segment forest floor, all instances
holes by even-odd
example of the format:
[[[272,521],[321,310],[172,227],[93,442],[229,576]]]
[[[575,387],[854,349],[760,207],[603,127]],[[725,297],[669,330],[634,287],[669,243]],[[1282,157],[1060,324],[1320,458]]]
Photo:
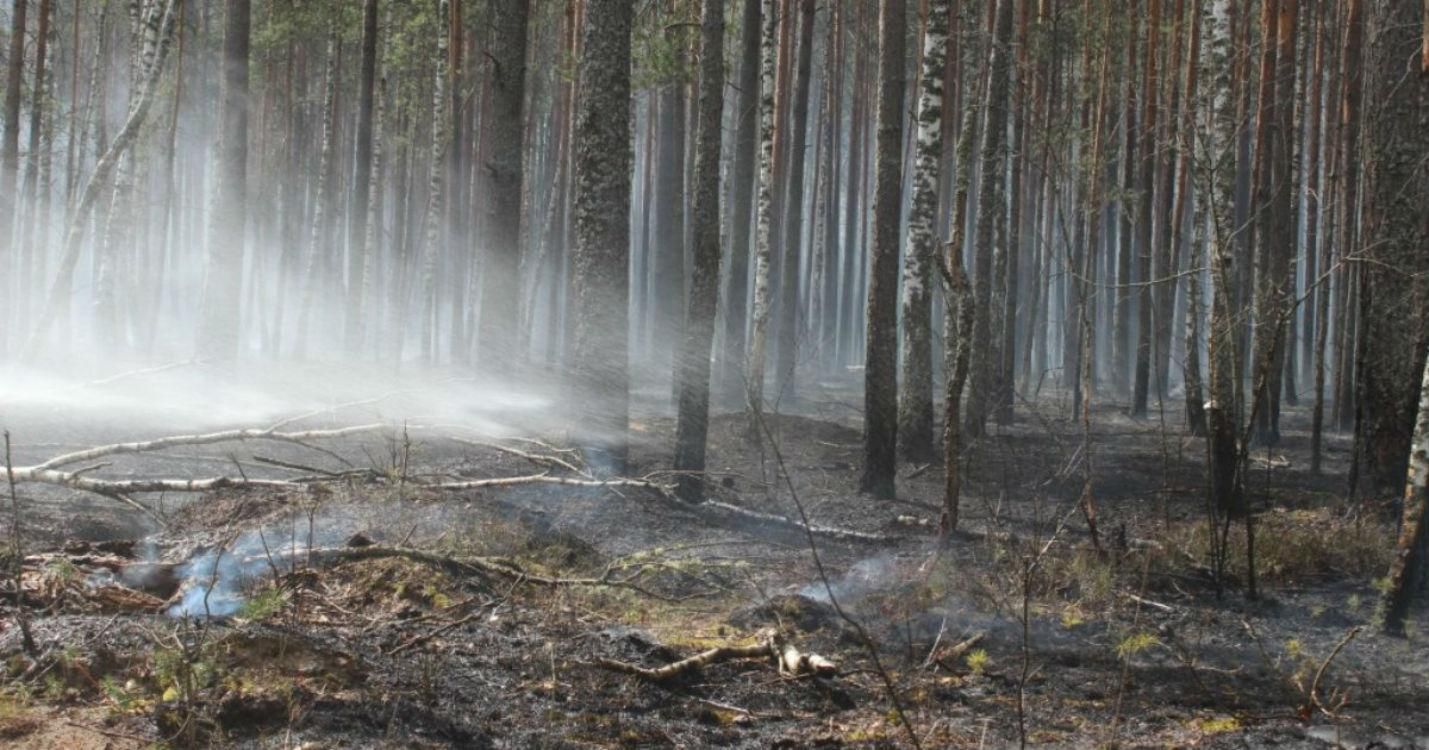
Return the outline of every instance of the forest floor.
[[[1370,499],[1345,505],[1348,439],[1331,435],[1323,475],[1308,472],[1308,418],[1302,406],[1287,409],[1284,442],[1251,458],[1259,597],[1246,597],[1245,537],[1238,522],[1230,534],[1230,558],[1217,586],[1202,488],[1203,441],[1182,433],[1179,399],[1146,421],[1126,418],[1123,404],[1097,402],[1089,442],[1062,395],[1046,391],[965,451],[961,532],[945,550],[936,545],[942,466],[903,465],[895,502],[857,494],[861,441],[858,391],[846,383],[822,383],[766,422],[773,440],[752,441],[744,416],[722,415],[712,420],[709,469],[714,498],[736,507],[798,519],[801,505],[813,525],[863,534],[805,533],[796,525],[709,505],[689,507],[652,488],[534,484],[438,491],[432,482],[534,475],[577,476],[578,457],[560,451],[553,417],[523,419],[519,399],[507,399],[508,413],[445,418],[446,428],[397,395],[335,408],[292,423],[296,429],[410,420],[415,429],[372,432],[310,446],[251,440],[105,458],[104,477],[314,474],[306,489],[221,489],[197,495],[146,496],[163,523],[111,499],[29,484],[20,487],[25,563],[21,600],[37,649],[26,654],[9,581],[0,633],[7,687],[0,694],[0,746],[24,748],[262,747],[266,748],[911,747],[999,747],[1011,745],[1158,747],[1429,747],[1429,631],[1412,627],[1409,640],[1381,637],[1372,620],[1393,534],[1389,508]],[[149,410],[150,420],[90,418],[58,402],[18,403],[12,393],[3,416],[16,437],[16,466],[80,447],[193,431]],[[785,675],[767,658],[728,660],[661,682],[610,669],[609,661],[654,668],[712,647],[757,644],[770,634],[837,664],[837,675]],[[666,483],[674,421],[651,407],[665,391],[653,386],[637,394],[631,475]],[[203,427],[264,427],[237,398]],[[1103,551],[1095,550],[1077,500],[1089,475]],[[456,423],[491,435],[460,443]]]

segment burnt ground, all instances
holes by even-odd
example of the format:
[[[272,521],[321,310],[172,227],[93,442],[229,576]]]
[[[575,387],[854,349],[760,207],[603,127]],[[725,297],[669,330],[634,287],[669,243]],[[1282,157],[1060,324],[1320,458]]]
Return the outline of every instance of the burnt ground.
[[[924,747],[1057,746],[1332,747],[1429,746],[1429,651],[1413,626],[1409,640],[1383,638],[1373,627],[1377,579],[1387,568],[1392,508],[1371,498],[1344,501],[1349,440],[1332,435],[1323,476],[1308,472],[1308,416],[1304,407],[1288,409],[1284,442],[1252,458],[1259,597],[1247,598],[1244,533],[1236,524],[1224,573],[1215,576],[1201,482],[1203,442],[1182,433],[1179,402],[1148,420],[1129,420],[1118,403],[1097,403],[1089,445],[1057,393],[1019,404],[1015,419],[965,450],[962,532],[944,549],[935,540],[942,466],[904,465],[895,502],[858,495],[860,427],[856,390],[823,383],[767,422],[775,441],[753,442],[743,416],[716,416],[711,429],[709,492],[720,501],[759,512],[797,516],[796,497],[814,524],[868,533],[866,540],[816,536],[826,587],[804,534],[786,524],[676,502],[654,490],[529,484],[458,491],[428,490],[430,481],[569,472],[449,436],[496,432],[477,441],[567,461],[550,420],[522,417],[521,406],[435,421],[398,397],[324,411],[293,424],[294,429],[385,422],[399,427],[307,447],[254,440],[115,457],[96,476],[280,476],[350,472],[298,491],[224,489],[197,496],[145,496],[162,524],[114,500],[31,484],[20,487],[27,576],[22,601],[40,656],[25,654],[8,581],[0,640],[8,680],[0,701],[0,746],[27,748],[256,747],[903,747],[910,726]],[[60,405],[7,406],[19,466],[87,445],[197,431],[162,419],[91,422]],[[767,660],[731,660],[659,685],[598,666],[602,658],[652,668],[714,646],[753,643],[772,628],[790,643],[838,663],[836,677],[782,676]],[[673,420],[647,407],[636,412],[631,475],[666,482]],[[415,559],[324,557],[363,545],[495,561],[520,574],[482,572]],[[1099,553],[1075,504],[1089,476],[1100,530]],[[276,420],[221,414],[204,428],[265,426]],[[542,585],[536,577],[586,580],[583,585]],[[587,585],[606,575],[629,586]]]

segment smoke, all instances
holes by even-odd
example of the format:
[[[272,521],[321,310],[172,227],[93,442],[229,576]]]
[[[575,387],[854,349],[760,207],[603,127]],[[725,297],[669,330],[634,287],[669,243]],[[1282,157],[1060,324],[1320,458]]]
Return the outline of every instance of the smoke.
[[[886,590],[897,580],[897,564],[892,554],[887,553],[864,559],[856,563],[841,577],[830,581],[827,587],[822,580],[811,583],[803,587],[798,593],[802,596],[826,604],[831,604],[829,593],[841,603],[853,604],[875,591]]]
[[[177,618],[229,617],[240,612],[244,601],[241,591],[243,584],[258,572],[256,565],[242,563],[235,556],[237,549],[231,551],[220,548],[206,552],[192,558],[178,569],[178,573],[185,581],[182,600],[168,609],[168,615]]]
[[[305,516],[283,525],[274,524],[242,533],[227,544],[197,550],[176,569],[182,598],[168,608],[167,615],[177,618],[218,618],[231,617],[241,612],[255,583],[264,577],[288,572],[303,565],[310,550],[341,545],[356,532],[370,528],[368,522],[342,510],[335,510],[313,516],[311,526]]]

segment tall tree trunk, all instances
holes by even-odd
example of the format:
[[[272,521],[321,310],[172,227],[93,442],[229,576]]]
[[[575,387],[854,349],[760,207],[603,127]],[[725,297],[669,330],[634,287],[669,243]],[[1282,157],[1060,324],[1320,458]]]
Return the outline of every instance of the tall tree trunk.
[[[247,217],[247,173],[249,106],[249,60],[251,17],[250,0],[228,0],[225,22],[223,58],[223,77],[217,169],[213,213],[208,241],[208,260],[196,348],[199,358],[224,361],[235,359],[241,347],[240,296],[243,278],[243,263]]]
[[[319,165],[313,200],[314,205],[310,222],[306,264],[301,302],[296,327],[295,355],[300,358],[306,356],[309,344],[311,321],[318,297],[329,290],[329,277],[333,204],[331,198],[335,191],[333,184],[336,178],[335,135],[337,118],[336,103],[339,39],[335,28],[331,34],[327,47],[326,68],[324,76],[323,122],[319,148]]]
[[[1121,196],[1118,202],[1118,215],[1115,305],[1113,312],[1113,323],[1111,364],[1113,386],[1124,392],[1129,383],[1128,376],[1134,367],[1134,357],[1131,338],[1133,323],[1133,262],[1135,223],[1136,176],[1138,164],[1138,124],[1136,120],[1136,75],[1132,71],[1137,65],[1137,31],[1133,28],[1128,32],[1127,68],[1122,117],[1123,141],[1120,182]]]
[[[1405,621],[1408,616],[1413,593],[1425,572],[1425,536],[1429,529],[1429,362],[1420,361],[1424,372],[1419,393],[1417,417],[1407,463],[1407,475],[1400,531],[1380,608],[1383,629],[1388,635],[1405,636]]]
[[[1216,94],[1207,117],[1208,144],[1197,154],[1198,173],[1206,203],[1212,291],[1208,353],[1209,365],[1207,413],[1209,504],[1219,515],[1244,513],[1243,480],[1239,472],[1237,387],[1240,371],[1237,355],[1237,288],[1235,280],[1236,239],[1234,185],[1236,177],[1233,169],[1239,126],[1231,83],[1236,65],[1231,56],[1237,53],[1229,10],[1231,0],[1214,0],[1211,32],[1206,62]]]
[[[990,60],[979,190],[973,290],[976,309],[972,345],[971,386],[964,430],[971,437],[978,438],[986,433],[986,419],[992,408],[996,390],[992,336],[994,235],[1003,215],[1004,203],[1004,164],[1008,115],[1006,95],[1011,64],[1012,0],[998,0]]]
[[[1169,27],[1171,46],[1162,78],[1167,92],[1167,107],[1158,124],[1161,144],[1158,149],[1155,229],[1157,238],[1153,266],[1157,282],[1152,288],[1154,301],[1153,384],[1158,400],[1164,400],[1169,390],[1172,358],[1172,330],[1181,269],[1179,235],[1182,214],[1175,210],[1177,160],[1173,158],[1179,151],[1179,132],[1182,91],[1180,81],[1184,40],[1182,32],[1185,15],[1185,0],[1174,0]]]
[[[736,115],[736,131],[730,176],[733,186],[729,268],[724,307],[724,327],[720,382],[722,400],[727,404],[739,403],[747,392],[744,386],[748,272],[754,212],[754,183],[759,144],[761,101],[760,93],[761,0],[742,0],[738,78],[738,109]]]
[[[1262,89],[1262,97],[1274,97],[1269,104],[1263,101],[1261,116],[1268,118],[1265,161],[1267,198],[1260,211],[1267,221],[1259,244],[1261,261],[1257,296],[1255,373],[1263,373],[1263,384],[1258,385],[1257,438],[1262,445],[1273,445],[1279,442],[1279,418],[1288,322],[1291,314],[1289,287],[1295,240],[1291,160],[1293,152],[1293,116],[1295,85],[1297,0],[1276,0],[1274,33],[1265,36],[1265,43],[1276,42],[1271,57],[1273,76],[1269,91]]]
[[[509,372],[511,362],[515,362],[519,305],[519,286],[518,270],[522,252],[520,233],[523,219],[521,199],[525,170],[522,136],[526,114],[524,106],[529,0],[502,0],[494,4],[495,20],[490,78],[492,89],[491,126],[487,131],[491,139],[489,157],[486,164],[490,188],[488,199],[486,256],[482,266],[482,288],[478,359],[482,367],[492,372]]]
[[[18,153],[21,122],[21,99],[25,54],[26,26],[29,0],[12,0],[10,44],[4,104],[4,128],[0,135],[0,262],[11,269],[17,266],[11,255],[13,223],[17,210],[16,198],[18,183]],[[26,282],[22,279],[9,278],[0,289],[4,299],[0,304],[0,313],[8,318],[14,306],[15,291],[10,286]],[[9,326],[0,326],[0,357],[6,353]]]
[[[950,0],[930,0],[923,42],[922,72],[916,116],[917,141],[903,281],[902,325],[903,382],[899,391],[898,445],[905,460],[917,463],[928,463],[934,456],[932,375],[931,288],[933,264],[936,258],[938,233],[936,228],[939,174],[943,158],[944,71],[948,44]]]
[[[844,220],[841,254],[840,292],[836,313],[839,319],[835,363],[843,364],[854,360],[852,355],[857,313],[854,301],[857,297],[856,279],[861,266],[855,266],[861,255],[862,243],[861,239],[865,218],[865,189],[867,178],[865,173],[867,88],[867,45],[855,43],[851,92],[849,137],[846,155],[848,165],[843,216]],[[862,39],[871,5],[856,2],[857,15],[853,30],[857,37]]]
[[[28,157],[22,193],[26,202],[18,243],[18,263],[13,266],[17,284],[15,295],[16,310],[15,319],[22,327],[28,323],[33,276],[31,272],[37,257],[42,258],[48,235],[47,216],[41,213],[42,204],[47,206],[48,181],[41,179],[42,165],[48,158],[50,143],[44,136],[49,117],[52,72],[47,67],[51,32],[52,0],[40,0],[36,34],[35,71],[31,92],[31,103],[28,140]],[[41,225],[39,236],[40,247],[36,247],[35,233],[37,225]]]
[[[630,116],[630,78],[633,5],[625,0],[587,0],[579,67],[579,91],[573,154],[575,183],[573,209],[576,241],[573,258],[573,287],[576,325],[571,368],[571,412],[591,465],[603,472],[623,472],[627,463],[628,389],[629,222],[631,185]]]
[[[656,189],[648,204],[653,206],[655,225],[653,246],[650,255],[653,268],[651,296],[653,304],[652,337],[658,351],[671,357],[672,397],[676,397],[679,363],[674,361],[680,354],[679,340],[685,308],[684,294],[685,280],[686,232],[685,145],[687,130],[685,36],[683,27],[675,23],[665,31],[672,56],[670,61],[672,78],[651,98],[652,106],[658,105],[657,130],[649,135],[656,143],[655,158]],[[679,11],[673,5],[668,10],[673,14]]]
[[[1133,417],[1143,417],[1147,414],[1151,358],[1153,295],[1154,265],[1158,270],[1160,264],[1155,262],[1152,230],[1154,186],[1159,146],[1155,141],[1158,119],[1158,93],[1160,86],[1158,72],[1158,42],[1161,32],[1161,0],[1149,0],[1147,35],[1145,51],[1145,70],[1141,94],[1142,116],[1139,125],[1144,140],[1138,152],[1139,167],[1136,230],[1136,243],[1139,255],[1137,302],[1138,336],[1136,348],[1132,398],[1130,412]]]
[[[1339,110],[1341,114],[1336,173],[1340,180],[1336,204],[1337,252],[1342,267],[1336,305],[1341,323],[1338,331],[1336,372],[1334,394],[1336,427],[1341,431],[1352,428],[1354,421],[1354,381],[1352,365],[1360,336],[1357,294],[1360,283],[1360,263],[1346,264],[1349,259],[1359,254],[1359,170],[1361,159],[1360,127],[1363,75],[1364,0],[1347,0],[1340,72],[1342,95]]]
[[[1306,259],[1316,264],[1314,277],[1307,274],[1307,284],[1312,284],[1313,323],[1305,334],[1310,343],[1303,356],[1310,365],[1312,383],[1311,474],[1319,474],[1322,462],[1326,349],[1330,322],[1328,318],[1332,271],[1331,238],[1333,222],[1329,208],[1333,208],[1335,178],[1332,171],[1332,157],[1335,131],[1329,104],[1336,91],[1337,78],[1331,62],[1334,53],[1329,44],[1334,15],[1330,7],[1317,3],[1314,12],[1314,53],[1310,67],[1311,83],[1307,101],[1307,116],[1311,118],[1309,124],[1307,204],[1307,238]],[[1329,86],[1323,83],[1328,74]]]
[[[864,463],[860,489],[881,498],[892,498],[895,494],[897,419],[897,286],[903,154],[902,149],[903,101],[905,88],[906,10],[904,0],[887,0],[880,4],[878,81],[877,138],[873,208],[874,231],[869,275],[866,320]]]
[[[356,139],[356,158],[353,175],[353,190],[349,207],[348,237],[349,243],[345,327],[345,348],[350,356],[360,354],[365,334],[365,319],[369,286],[368,273],[371,262],[367,228],[370,219],[371,195],[374,185],[373,175],[374,153],[374,102],[378,45],[378,0],[364,0],[363,27],[359,81]]]
[[[1007,425],[1013,422],[1016,378],[1018,315],[1021,280],[1020,268],[1023,249],[1022,233],[1024,220],[1023,211],[1026,197],[1024,183],[1027,165],[1023,155],[1030,143],[1026,136],[1028,80],[1030,76],[1028,51],[1032,43],[1029,33],[1032,0],[1019,0],[1017,30],[1015,40],[1017,55],[1014,70],[1016,77],[1011,96],[1012,141],[1009,150],[1008,217],[1003,254],[1006,260],[1002,265],[1005,283],[1001,292],[1002,300],[1000,341],[995,348],[1001,360],[996,365],[996,418],[999,424]]]
[[[724,0],[703,0],[701,12],[701,40],[699,56],[699,84],[692,212],[694,235],[693,273],[680,356],[677,360],[679,388],[674,467],[680,473],[679,496],[688,501],[698,501],[703,483],[708,427],[710,360],[719,287],[720,244],[719,227],[721,121],[723,116],[724,61],[723,54],[724,22]]]
[[[841,118],[843,82],[842,3],[836,2],[832,5],[827,40],[824,47],[822,109],[818,130],[819,135],[814,236],[811,252],[813,267],[811,274],[808,330],[814,349],[812,360],[818,371],[823,372],[830,366],[837,329],[836,312],[839,215],[837,209],[838,187],[844,161],[837,156],[842,140]]]
[[[1201,237],[1193,237],[1191,253],[1185,253],[1186,242],[1185,231],[1190,189],[1191,157],[1196,131],[1195,107],[1197,102],[1200,59],[1202,13],[1200,0],[1192,0],[1188,50],[1184,75],[1184,104],[1181,109],[1177,155],[1175,201],[1171,217],[1172,256],[1178,259],[1189,254],[1187,262],[1177,266],[1185,269],[1187,290],[1183,371],[1187,431],[1196,436],[1203,436],[1206,430],[1200,359],[1201,325]]]
[[[782,91],[776,92],[776,65],[779,51],[779,13],[774,0],[763,0],[762,19],[763,26],[760,71],[760,151],[756,235],[753,316],[746,386],[748,407],[752,418],[758,419],[764,407],[764,388],[768,327],[772,311],[771,268],[775,230],[774,223],[775,159],[780,140],[788,136],[783,128],[776,129],[775,103],[785,95]],[[752,422],[754,433],[758,437],[758,425]]]
[[[781,402],[797,400],[796,367],[800,331],[799,318],[799,291],[802,278],[800,262],[803,244],[804,211],[805,159],[810,91],[810,75],[813,52],[814,0],[798,0],[800,11],[793,93],[793,103],[789,126],[791,148],[788,157],[788,199],[784,207],[783,232],[783,260],[780,273],[780,296],[776,374],[777,392]]]
[[[1425,168],[1425,135],[1429,128],[1429,74],[1416,70],[1423,10],[1419,3],[1381,0],[1372,6],[1373,31],[1365,87],[1376,109],[1367,129],[1363,252],[1366,262],[1362,264],[1363,342],[1364,449],[1370,476],[1378,488],[1392,488],[1405,474],[1415,419],[1414,375],[1422,361],[1429,287],[1429,208],[1429,172]]]

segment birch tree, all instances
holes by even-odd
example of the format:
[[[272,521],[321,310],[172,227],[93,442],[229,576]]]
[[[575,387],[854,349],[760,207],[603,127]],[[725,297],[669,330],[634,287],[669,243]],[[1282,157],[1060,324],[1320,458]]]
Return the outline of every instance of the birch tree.
[[[746,378],[747,402],[752,418],[758,419],[763,411],[765,373],[769,322],[772,312],[771,265],[774,237],[774,158],[777,139],[783,137],[782,131],[775,131],[775,69],[777,60],[779,17],[774,0],[763,0],[759,91],[760,143],[757,200],[753,316]]]
[[[178,0],[166,0],[157,4],[144,25],[144,39],[140,53],[142,76],[139,81],[140,85],[133,97],[124,124],[96,163],[71,215],[59,264],[38,321],[24,348],[24,358],[32,360],[39,356],[49,341],[51,331],[70,305],[74,272],[79,260],[88,219],[102,193],[108,187],[120,160],[135,143],[147,121],[170,48],[177,15],[175,11]]]
[[[729,179],[733,182],[729,247],[729,267],[724,306],[724,324],[720,385],[725,403],[737,403],[748,395],[744,387],[747,293],[751,232],[754,215],[754,184],[757,161],[760,157],[760,130],[763,101],[761,91],[761,0],[739,0],[741,4],[738,81],[738,103],[733,159]]]
[[[1425,362],[1415,426],[1408,461],[1407,476],[1399,535],[1380,608],[1383,629],[1388,635],[1405,636],[1405,625],[1416,582],[1424,575],[1426,534],[1429,530],[1429,362]]]
[[[923,57],[916,116],[916,151],[904,262],[901,341],[902,346],[903,378],[899,392],[899,420],[897,429],[900,451],[905,460],[922,463],[931,460],[934,451],[933,431],[931,303],[931,273],[936,254],[938,185],[943,155],[944,68],[946,64],[949,27],[949,0],[930,0],[923,43]]]

